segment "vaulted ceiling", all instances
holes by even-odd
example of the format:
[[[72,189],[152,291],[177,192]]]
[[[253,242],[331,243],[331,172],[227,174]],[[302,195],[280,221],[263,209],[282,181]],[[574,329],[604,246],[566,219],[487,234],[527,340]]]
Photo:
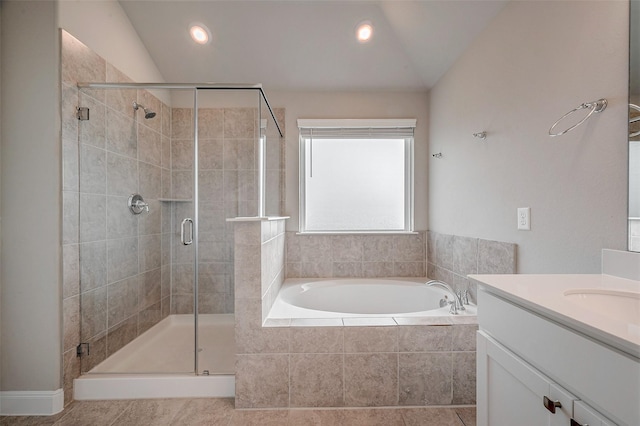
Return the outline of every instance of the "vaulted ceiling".
[[[431,88],[505,4],[507,0],[400,0],[378,1],[312,0],[298,1],[276,0],[247,1],[119,0],[129,18],[166,81],[170,82],[261,83],[270,89],[311,90],[426,90]],[[196,45],[187,31],[192,23],[205,24],[213,36],[207,45]],[[355,37],[356,26],[363,21],[370,21],[375,29],[372,39],[366,43],[359,43]]]

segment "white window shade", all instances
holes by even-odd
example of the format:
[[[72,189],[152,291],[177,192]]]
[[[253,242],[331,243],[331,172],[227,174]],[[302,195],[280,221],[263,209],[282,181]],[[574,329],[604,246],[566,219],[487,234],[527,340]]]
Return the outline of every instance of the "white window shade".
[[[341,119],[334,120],[316,119],[298,119],[298,125],[301,137],[312,137],[310,136],[329,138],[343,138],[347,136],[354,137],[367,137],[371,136],[376,137],[390,136],[403,137],[413,137],[416,121],[415,119]]]

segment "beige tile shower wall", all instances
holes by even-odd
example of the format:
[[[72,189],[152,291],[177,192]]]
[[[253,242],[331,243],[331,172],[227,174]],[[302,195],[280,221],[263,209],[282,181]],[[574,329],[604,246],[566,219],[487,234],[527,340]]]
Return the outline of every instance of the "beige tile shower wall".
[[[299,277],[303,278],[332,277],[424,277],[426,273],[426,248],[424,231],[408,235],[300,235],[295,232],[286,232],[286,278]]]
[[[169,138],[169,107],[147,92],[136,90],[77,90],[76,82],[129,82],[128,78],[69,34],[62,31],[62,64],[63,224],[63,331],[64,387],[66,404],[73,398],[72,380],[80,375],[80,364],[76,354],[76,346],[81,342],[90,344],[90,355],[83,359],[83,369],[88,370],[169,314],[169,259],[167,252],[169,211],[159,200],[162,196],[162,177],[169,176],[165,153]],[[150,212],[135,217],[128,211],[127,198],[131,193],[141,193],[150,206]],[[132,109],[132,101],[137,101],[157,112],[156,119],[145,120]],[[90,121],[77,121],[76,106],[89,107]]]
[[[427,231],[427,251],[428,267],[427,274],[429,278],[440,280],[451,285],[457,290],[469,290],[473,300],[476,301],[476,288],[466,276],[470,274],[511,274],[516,273],[516,254],[517,244],[444,234]]]
[[[283,133],[282,138],[271,119],[267,118],[266,162],[266,197],[265,210],[267,216],[275,217],[280,216],[286,211],[285,206],[285,150],[284,143],[286,135],[285,132],[285,108],[272,108],[280,129]]]
[[[270,292],[281,284],[278,268],[283,266],[284,249],[282,245],[284,220],[276,224],[267,222],[236,222],[236,373],[236,408],[397,406],[475,404],[475,324],[453,323],[452,319],[446,317],[422,326],[419,320],[409,319],[400,326],[382,327],[262,327],[263,313],[270,307]]]
[[[234,288],[233,265],[234,258],[233,235],[233,225],[226,224],[226,218],[241,216],[256,216],[258,211],[257,154],[257,108],[199,108],[198,115],[199,156],[198,160],[199,184],[199,313],[234,313]],[[194,160],[193,127],[193,108],[174,108],[172,118],[171,159],[172,186],[171,193],[174,199],[191,199],[193,191],[193,164]],[[193,247],[183,247],[176,237],[174,249],[173,279],[175,283],[173,313],[193,313]],[[274,142],[270,147],[267,165],[270,172],[281,173],[281,155],[280,138],[268,138]],[[184,217],[193,217],[193,203],[174,203],[174,223],[179,225]]]

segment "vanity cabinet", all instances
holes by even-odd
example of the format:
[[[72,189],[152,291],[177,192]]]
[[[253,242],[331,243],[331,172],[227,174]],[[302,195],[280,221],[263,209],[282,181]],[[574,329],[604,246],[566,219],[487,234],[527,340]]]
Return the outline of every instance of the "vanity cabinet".
[[[478,425],[561,426],[615,426],[609,420],[536,369],[501,345],[485,333],[479,330],[477,351],[478,363]]]
[[[478,395],[477,400],[478,425],[562,426],[570,424],[575,397],[558,386],[547,377],[516,356],[483,332],[479,330],[477,340]],[[543,406],[543,400],[546,396],[553,406],[551,411]]]
[[[477,425],[482,426],[530,425],[571,426],[640,426],[640,362],[637,358],[603,344],[537,312],[530,307],[524,307],[500,295],[493,294],[481,286],[478,293],[478,310],[479,330],[477,336]]]

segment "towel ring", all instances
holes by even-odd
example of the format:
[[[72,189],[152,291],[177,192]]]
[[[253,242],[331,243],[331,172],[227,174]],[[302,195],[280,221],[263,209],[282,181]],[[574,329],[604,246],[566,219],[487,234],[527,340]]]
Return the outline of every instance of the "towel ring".
[[[630,117],[629,121],[630,129],[629,138],[634,138],[640,136],[640,130],[638,130],[634,132],[631,131],[631,125],[640,122],[640,114],[632,118]],[[640,106],[630,103],[629,105],[630,111],[630,113],[632,109],[640,113]]]
[[[567,113],[554,123],[549,130],[549,136],[554,137],[563,135],[569,132],[577,127],[586,121],[592,114],[601,112],[605,110],[607,106],[607,99],[600,99],[593,102],[587,102],[580,105]],[[570,127],[563,131],[557,133],[553,133],[554,128],[565,118],[573,113],[582,109],[586,109],[590,109],[589,113],[580,121],[576,124]]]

